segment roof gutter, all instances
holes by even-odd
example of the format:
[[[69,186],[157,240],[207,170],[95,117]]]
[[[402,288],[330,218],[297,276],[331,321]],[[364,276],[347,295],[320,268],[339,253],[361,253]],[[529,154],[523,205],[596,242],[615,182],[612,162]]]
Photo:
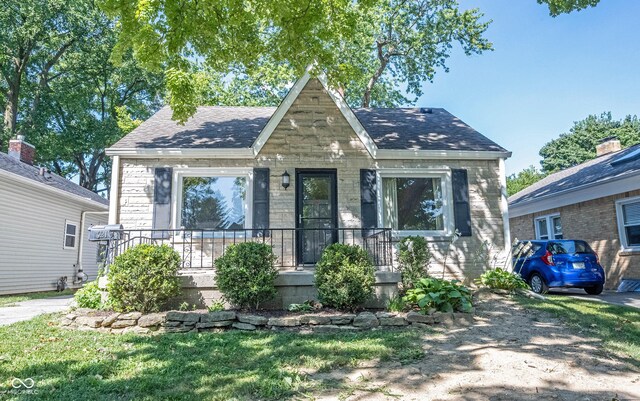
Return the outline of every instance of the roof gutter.
[[[10,179],[13,179],[22,183],[28,184],[41,189],[45,189],[56,194],[85,204],[90,205],[103,210],[108,210],[108,205],[95,201],[89,198],[84,197],[39,182],[4,170],[0,170],[0,176],[4,176]]]
[[[640,189],[640,183],[637,177],[640,176],[640,170],[620,177],[615,177],[601,181],[594,182],[552,193],[514,204],[509,203],[509,211],[510,217],[516,217],[578,203]],[[593,188],[599,188],[595,192]]]

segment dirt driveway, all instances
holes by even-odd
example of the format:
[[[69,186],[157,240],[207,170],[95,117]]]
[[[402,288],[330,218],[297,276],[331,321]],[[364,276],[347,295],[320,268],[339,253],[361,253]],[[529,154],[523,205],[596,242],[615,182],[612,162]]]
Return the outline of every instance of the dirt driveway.
[[[472,327],[454,329],[438,328],[436,334],[425,335],[424,348],[426,356],[420,362],[403,366],[391,363],[381,364],[375,361],[354,369],[311,374],[310,379],[322,381],[326,390],[315,399],[322,400],[564,400],[640,400],[640,370],[623,362],[603,349],[597,340],[582,338],[564,327],[562,323],[541,312],[522,308],[513,301],[487,293],[476,308],[476,323]]]

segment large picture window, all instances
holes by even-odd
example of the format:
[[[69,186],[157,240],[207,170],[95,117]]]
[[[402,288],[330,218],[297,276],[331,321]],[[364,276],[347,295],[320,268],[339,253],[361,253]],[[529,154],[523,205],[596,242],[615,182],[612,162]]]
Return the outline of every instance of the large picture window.
[[[426,177],[414,176],[388,177],[382,176],[382,222],[384,226],[400,231],[446,231],[446,199],[443,182],[443,177]]]
[[[187,229],[221,230],[228,229],[241,229],[245,228],[247,191],[247,176],[190,176],[186,174],[181,177],[181,202],[180,225]]]
[[[634,198],[618,201],[616,205],[619,231],[622,248],[637,250],[640,250],[640,198]]]

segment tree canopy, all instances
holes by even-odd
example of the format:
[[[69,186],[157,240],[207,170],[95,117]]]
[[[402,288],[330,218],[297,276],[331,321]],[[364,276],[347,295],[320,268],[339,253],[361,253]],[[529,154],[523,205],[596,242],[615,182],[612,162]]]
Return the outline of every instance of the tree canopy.
[[[290,83],[292,77],[300,77],[307,66],[314,63],[317,69],[324,71],[333,85],[342,89],[350,105],[366,106],[394,106],[412,101],[404,96],[403,91],[416,97],[422,94],[422,83],[433,78],[438,69],[447,70],[446,61],[456,42],[467,55],[491,49],[491,43],[483,36],[489,24],[477,9],[461,10],[456,0],[425,0],[417,1],[395,0],[314,0],[303,2],[293,0],[257,1],[209,1],[182,3],[168,0],[153,2],[142,0],[127,2],[103,0],[102,7],[119,21],[122,31],[115,56],[133,48],[134,55],[147,69],[164,71],[169,103],[172,107],[175,119],[183,121],[193,114],[204,93],[212,95],[205,103],[236,102],[243,104],[275,103],[275,95]],[[236,90],[227,91],[231,96],[223,96],[206,88],[238,88],[237,83],[252,84],[252,89],[240,89],[242,96],[235,96]],[[264,75],[270,76],[268,86],[254,78]],[[205,67],[195,69],[194,60]],[[227,80],[229,72],[234,76],[230,84]]]
[[[537,0],[539,4],[545,4],[549,7],[549,11],[551,16],[555,17],[561,14],[568,13],[575,11],[579,11],[586,8],[591,7],[595,7],[601,0]]]
[[[531,185],[537,182],[547,175],[538,170],[535,166],[532,165],[527,168],[517,173],[515,173],[507,177],[507,188],[508,196],[513,195]]]
[[[557,138],[544,145],[540,151],[542,169],[546,173],[550,173],[574,166],[596,157],[596,146],[602,139],[613,136],[619,139],[623,147],[627,147],[640,143],[640,121],[637,116],[627,116],[620,120],[614,120],[610,112],[606,112],[599,115],[591,115],[580,121],[576,121],[568,133],[563,133]]]

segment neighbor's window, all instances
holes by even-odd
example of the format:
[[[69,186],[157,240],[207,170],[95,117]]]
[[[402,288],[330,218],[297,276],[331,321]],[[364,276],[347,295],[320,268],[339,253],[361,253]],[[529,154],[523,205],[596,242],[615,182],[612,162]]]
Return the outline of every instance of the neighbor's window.
[[[412,177],[395,177],[391,178],[383,177],[382,182],[383,197],[382,201],[383,211],[383,226],[398,230],[427,231],[439,231],[444,230],[444,208],[442,184],[442,178]]]
[[[75,249],[76,245],[77,231],[77,224],[72,222],[66,221],[65,223],[64,242],[63,249]]]
[[[219,177],[182,177],[182,197],[181,226],[190,229],[205,229],[209,230],[238,229],[244,228],[245,216],[245,205],[247,181],[245,177],[217,176]]]
[[[554,215],[542,216],[535,219],[536,238],[541,240],[558,239],[563,239],[562,225],[560,215],[556,214]]]
[[[618,204],[618,222],[620,229],[620,234],[623,247],[636,247],[640,248],[640,199],[636,199],[631,201],[622,202]]]

